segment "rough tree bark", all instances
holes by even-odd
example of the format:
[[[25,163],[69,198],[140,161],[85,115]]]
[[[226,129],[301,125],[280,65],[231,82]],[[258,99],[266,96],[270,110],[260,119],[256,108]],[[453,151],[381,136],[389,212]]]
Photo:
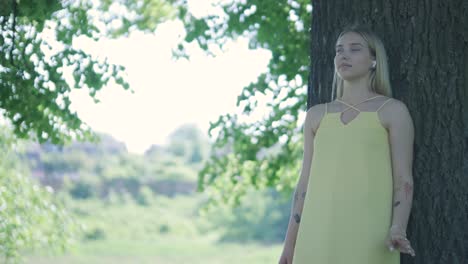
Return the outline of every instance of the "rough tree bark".
[[[366,24],[382,38],[388,54],[393,96],[402,101],[408,106],[415,123],[415,144],[414,175],[415,189],[412,213],[409,221],[408,234],[417,254],[415,258],[405,254],[401,255],[402,264],[412,263],[425,264],[468,264],[468,106],[468,27],[468,1],[458,0],[417,0],[413,1],[399,0],[376,1],[368,0],[328,0],[326,1],[312,1],[313,6],[311,36],[311,71],[308,92],[308,108],[313,105],[331,100],[331,86],[333,74],[334,47],[337,36],[345,25],[355,22]]]

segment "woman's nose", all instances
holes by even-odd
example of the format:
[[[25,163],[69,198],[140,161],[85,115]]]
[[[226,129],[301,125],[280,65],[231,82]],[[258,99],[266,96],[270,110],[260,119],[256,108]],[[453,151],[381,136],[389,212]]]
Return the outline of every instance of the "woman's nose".
[[[344,53],[339,53],[341,54],[337,54],[336,59],[337,57],[337,61],[346,60],[350,59],[349,58],[349,57],[348,55]]]

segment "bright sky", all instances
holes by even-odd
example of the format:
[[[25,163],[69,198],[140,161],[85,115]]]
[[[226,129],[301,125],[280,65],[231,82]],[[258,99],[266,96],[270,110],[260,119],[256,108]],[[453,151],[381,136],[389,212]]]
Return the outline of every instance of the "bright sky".
[[[110,62],[126,66],[127,80],[135,93],[131,93],[118,86],[106,86],[98,96],[101,102],[96,104],[90,99],[85,90],[76,90],[72,92],[72,109],[77,111],[81,119],[97,131],[110,134],[127,145],[130,152],[142,153],[152,144],[164,144],[167,136],[179,126],[185,123],[196,123],[206,134],[210,123],[216,121],[221,114],[241,112],[235,105],[238,96],[246,85],[255,81],[258,75],[266,71],[271,54],[265,50],[248,50],[247,39],[241,39],[230,44],[228,51],[214,58],[205,55],[197,46],[190,50],[191,60],[173,61],[171,50],[184,33],[183,25],[179,22],[169,22],[159,26],[154,35],[146,35],[138,32],[125,39],[92,41],[82,38],[75,45],[96,56],[107,56]],[[265,115],[266,107],[256,111],[256,115],[248,119],[252,121],[258,119]]]

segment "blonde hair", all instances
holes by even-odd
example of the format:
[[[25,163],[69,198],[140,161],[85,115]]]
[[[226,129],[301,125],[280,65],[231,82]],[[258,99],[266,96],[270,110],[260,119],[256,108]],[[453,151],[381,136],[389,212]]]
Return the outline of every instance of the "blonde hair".
[[[358,25],[353,25],[343,30],[339,35],[337,39],[341,38],[345,34],[351,32],[359,34],[366,42],[372,56],[375,57],[376,63],[375,69],[371,71],[371,74],[369,79],[371,90],[380,94],[391,97],[392,93],[389,77],[389,72],[388,68],[387,57],[384,46],[380,38],[375,33],[368,29]],[[339,76],[335,69],[332,87],[332,98],[341,98],[343,95],[343,85],[344,81]]]

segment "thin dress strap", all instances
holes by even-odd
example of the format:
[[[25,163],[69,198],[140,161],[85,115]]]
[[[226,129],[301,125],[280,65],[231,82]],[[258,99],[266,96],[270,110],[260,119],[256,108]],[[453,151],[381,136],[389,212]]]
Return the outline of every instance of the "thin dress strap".
[[[365,102],[373,99],[379,97],[384,97],[381,95],[377,95],[379,96],[375,96],[362,101],[363,102],[356,103],[358,104],[351,105],[339,99],[336,99],[336,101],[340,102],[348,106],[348,108],[347,108],[340,112],[342,113],[346,111],[350,108],[352,108],[359,112],[361,112],[358,108],[354,107]]]
[[[384,102],[377,110],[376,112],[380,112],[379,111],[385,104],[391,100],[393,99],[391,98],[390,98]]]

